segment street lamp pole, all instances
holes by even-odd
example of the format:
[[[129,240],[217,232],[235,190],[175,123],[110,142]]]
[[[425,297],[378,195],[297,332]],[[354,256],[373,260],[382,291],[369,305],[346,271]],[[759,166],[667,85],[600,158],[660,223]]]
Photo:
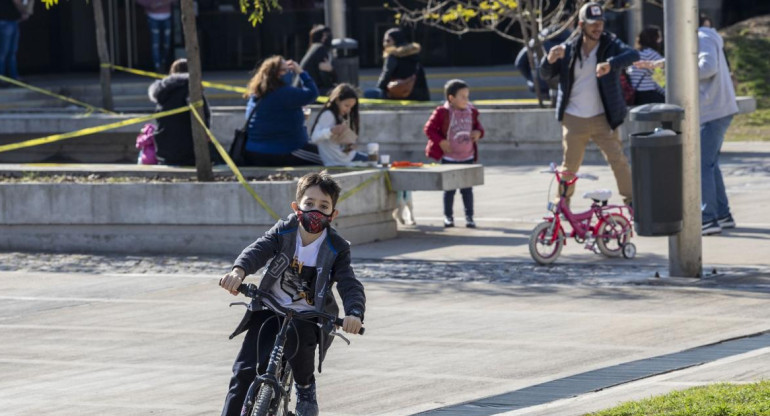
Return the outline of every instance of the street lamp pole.
[[[689,277],[701,277],[702,272],[701,199],[699,99],[698,84],[698,43],[697,39],[698,19],[698,4],[696,0],[664,0],[666,74],[666,102],[684,107],[685,115],[681,128],[683,151],[683,227],[681,232],[669,237],[669,272],[670,276]]]
[[[331,29],[332,35],[336,38],[346,38],[346,3],[345,5],[346,0],[325,0],[325,25]]]

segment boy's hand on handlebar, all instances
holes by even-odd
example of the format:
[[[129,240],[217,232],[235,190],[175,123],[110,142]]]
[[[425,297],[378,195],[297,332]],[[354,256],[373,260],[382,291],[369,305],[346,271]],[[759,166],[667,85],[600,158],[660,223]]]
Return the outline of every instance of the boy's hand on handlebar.
[[[220,280],[219,285],[224,289],[228,291],[233,295],[238,295],[238,286],[242,283],[245,276],[245,271],[239,267],[234,267],[231,271],[223,276]]]
[[[345,332],[349,333],[358,334],[358,333],[362,327],[362,322],[360,318],[356,316],[348,315],[343,320],[343,324],[342,328]]]

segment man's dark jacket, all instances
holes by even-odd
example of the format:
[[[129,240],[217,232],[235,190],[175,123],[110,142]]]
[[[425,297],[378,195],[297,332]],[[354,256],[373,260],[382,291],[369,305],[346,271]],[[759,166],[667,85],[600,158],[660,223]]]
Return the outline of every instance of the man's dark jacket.
[[[314,288],[314,302],[316,311],[337,315],[339,310],[331,289],[336,282],[346,315],[356,308],[363,316],[366,300],[363,286],[356,278],[351,265],[350,244],[329,226],[326,238],[319,250],[316,266],[317,273]],[[285,220],[281,220],[262,236],[244,250],[233,265],[243,269],[247,276],[256,272],[270,262],[259,284],[261,290],[268,292],[278,279],[282,277],[294,257],[299,223],[296,215],[292,214]],[[261,304],[255,301],[250,306],[244,318],[230,337],[230,339],[247,330],[252,311],[261,309]],[[320,334],[319,363],[319,372],[327,349],[331,343],[331,337],[327,338],[322,330]]]
[[[155,134],[157,153],[163,164],[172,165],[195,166],[195,159],[190,112],[181,113],[157,119],[158,130]],[[160,80],[155,81],[148,89],[148,95],[151,101],[156,103],[156,112],[161,112],[187,106],[189,102],[189,73],[179,73],[170,75]],[[208,127],[210,124],[210,109],[204,96],[204,120]],[[216,153],[210,144],[209,148],[212,160],[217,161]]]
[[[610,126],[613,130],[624,122],[627,111],[620,82],[620,72],[640,58],[638,52],[624,44],[617,36],[609,32],[603,32],[600,38],[597,53],[597,63],[608,62],[611,67],[611,71],[598,79],[599,92],[605,111],[605,115]],[[579,51],[582,46],[582,35],[566,44],[565,56],[551,65],[548,61],[546,56],[541,60],[540,74],[547,81],[559,77],[559,88],[557,102],[557,119],[562,122],[574,80],[574,67],[579,55],[574,51]]]

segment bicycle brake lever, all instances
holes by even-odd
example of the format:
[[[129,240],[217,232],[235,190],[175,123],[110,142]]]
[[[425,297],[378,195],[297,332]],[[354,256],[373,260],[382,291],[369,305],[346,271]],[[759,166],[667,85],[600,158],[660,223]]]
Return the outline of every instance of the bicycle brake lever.
[[[244,302],[233,302],[229,304],[229,307],[236,306],[243,306],[248,307],[249,305],[248,303]]]
[[[341,337],[339,338],[343,339],[349,346],[351,344],[350,340],[343,335],[335,331],[333,331],[329,333],[333,336]]]

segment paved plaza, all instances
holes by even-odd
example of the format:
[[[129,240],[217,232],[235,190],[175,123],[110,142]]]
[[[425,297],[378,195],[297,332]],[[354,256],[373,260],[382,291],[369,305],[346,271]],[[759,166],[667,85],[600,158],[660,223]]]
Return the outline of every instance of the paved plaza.
[[[459,214],[457,228],[446,230],[441,226],[441,192],[414,193],[417,226],[400,226],[398,239],[353,247],[354,265],[367,290],[366,336],[353,336],[351,347],[335,341],[318,381],[321,412],[326,416],[395,415],[580,415],[630,400],[715,381],[744,382],[770,378],[770,346],[761,335],[741,344],[746,336],[770,331],[770,221],[766,217],[770,202],[770,146],[763,144],[726,144],[723,169],[737,228],[703,240],[704,277],[700,280],[667,276],[668,238],[634,237],[639,255],[633,260],[603,258],[570,241],[554,267],[535,267],[526,249],[529,233],[544,212],[549,177],[538,173],[542,166],[493,166],[485,168],[485,185],[475,189],[478,230],[466,230]],[[0,252],[0,415],[210,415],[219,413],[240,339],[227,340],[244,311],[227,303],[238,300],[215,286],[233,258],[105,256]],[[599,183],[583,183],[578,191],[599,187],[616,188],[608,166],[585,166],[584,171],[599,174]],[[682,355],[696,356],[707,345],[733,339],[717,346],[721,351],[679,366]],[[459,194],[454,208],[461,213]]]

